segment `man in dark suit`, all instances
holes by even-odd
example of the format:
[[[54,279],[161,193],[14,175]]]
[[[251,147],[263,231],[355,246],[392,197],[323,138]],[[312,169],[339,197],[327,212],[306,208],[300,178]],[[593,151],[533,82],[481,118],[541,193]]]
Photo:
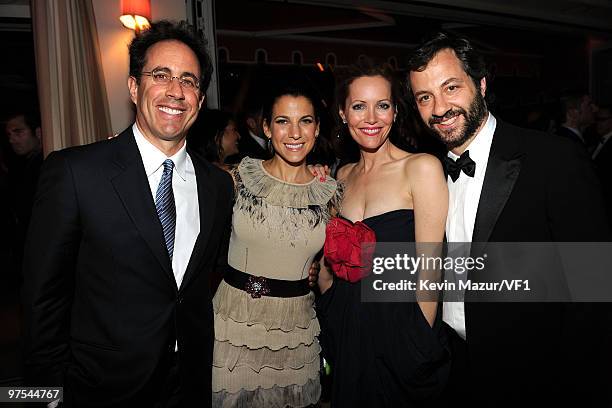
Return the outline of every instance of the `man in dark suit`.
[[[596,131],[599,139],[592,156],[599,177],[603,188],[608,214],[609,221],[612,221],[612,106],[601,106],[595,116],[596,126]]]
[[[114,139],[52,153],[43,166],[29,232],[25,261],[26,365],[29,384],[43,386],[64,386],[66,406],[132,407],[137,406],[205,406],[211,402],[211,371],[214,328],[209,277],[225,244],[231,215],[232,183],[230,176],[204,160],[186,146],[185,137],[204,100],[212,69],[203,41],[193,34],[186,25],[160,21],[136,36],[130,45],[130,64],[129,91],[136,108],[136,122]]]
[[[11,277],[15,283],[21,283],[21,269],[26,232],[29,224],[34,196],[39,175],[43,160],[41,141],[40,117],[38,113],[18,108],[7,116],[5,130],[11,148],[16,156],[11,162],[8,171],[8,189],[6,197],[15,226],[15,234],[11,237],[13,250],[13,261],[7,269],[14,270]]]
[[[484,99],[487,87],[485,64],[468,40],[439,32],[416,49],[409,63],[410,89],[423,122],[448,148],[447,162],[449,195],[449,212],[446,231],[448,242],[470,242],[473,251],[477,243],[498,242],[609,241],[609,235],[599,186],[587,155],[570,141],[541,133],[515,127],[496,119],[488,110]],[[473,406],[555,406],[580,397],[581,406],[598,406],[605,391],[604,367],[597,366],[606,333],[593,318],[600,310],[589,305],[556,303],[498,303],[444,302],[443,317],[450,330],[453,365],[445,403],[471,402]]]
[[[248,156],[252,158],[264,159],[268,159],[272,157],[272,153],[267,147],[267,139],[263,133],[262,122],[262,117],[261,106],[255,105],[255,101],[251,101],[247,106],[244,123],[245,130],[238,144],[240,157],[244,157]]]
[[[590,139],[587,139],[585,132],[589,126],[593,124],[594,119],[595,107],[590,96],[583,92],[572,91],[574,92],[566,92],[560,99],[560,106],[561,124],[557,130],[558,135],[573,141],[579,145],[590,151],[592,144]]]

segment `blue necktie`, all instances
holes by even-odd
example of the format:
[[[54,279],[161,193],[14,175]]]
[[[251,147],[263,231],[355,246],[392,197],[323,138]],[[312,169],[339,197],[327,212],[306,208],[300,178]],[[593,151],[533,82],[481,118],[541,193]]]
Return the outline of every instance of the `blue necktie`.
[[[165,241],[170,260],[172,263],[175,236],[176,212],[174,197],[172,187],[172,175],[174,164],[171,159],[166,159],[163,164],[164,168],[163,172],[156,194],[156,198],[155,202],[157,213],[161,223]]]

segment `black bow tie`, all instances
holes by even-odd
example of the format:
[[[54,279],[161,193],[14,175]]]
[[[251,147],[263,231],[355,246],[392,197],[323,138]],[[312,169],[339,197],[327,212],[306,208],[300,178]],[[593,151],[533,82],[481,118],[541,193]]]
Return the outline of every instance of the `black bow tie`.
[[[474,177],[475,172],[476,164],[469,156],[469,151],[465,151],[456,161],[446,155],[445,160],[445,166],[448,174],[454,183],[458,179],[461,171],[463,171],[466,175],[470,177]]]

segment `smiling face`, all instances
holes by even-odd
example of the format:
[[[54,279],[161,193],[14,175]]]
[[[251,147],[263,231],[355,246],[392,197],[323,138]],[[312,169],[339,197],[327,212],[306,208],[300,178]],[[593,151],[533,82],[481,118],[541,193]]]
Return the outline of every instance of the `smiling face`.
[[[391,85],[388,80],[381,76],[365,76],[357,78],[349,85],[347,97],[343,108],[339,113],[342,119],[347,123],[348,129],[353,139],[359,144],[362,149],[371,150],[376,150],[386,142],[396,114],[392,96]]]
[[[278,98],[273,105],[270,123],[265,119],[263,125],[263,129],[266,136],[271,139],[275,155],[287,163],[293,165],[300,165],[304,163],[307,155],[313,149],[319,130],[319,125],[316,119],[315,113],[313,105],[309,99],[303,96],[297,96],[285,95]]]
[[[477,89],[473,81],[465,71],[461,63],[452,50],[448,49],[443,49],[436,54],[422,71],[410,71],[410,78],[411,88],[413,92],[418,110],[423,121],[451,151],[457,149],[461,152],[475,136],[483,125],[488,114],[484,98],[486,87],[486,81],[483,77],[480,82],[480,90]]]
[[[139,81],[133,77],[129,77],[128,84],[132,101],[137,105],[136,122],[145,137],[154,144],[165,141],[175,141],[184,139],[188,130],[195,120],[204,98],[198,89],[184,89],[176,78],[165,84],[156,83],[151,76],[142,75]],[[148,49],[143,72],[159,69],[163,69],[172,76],[180,77],[184,75],[189,75],[200,78],[200,67],[196,56],[192,50],[182,42],[171,40],[167,40],[156,43]]]

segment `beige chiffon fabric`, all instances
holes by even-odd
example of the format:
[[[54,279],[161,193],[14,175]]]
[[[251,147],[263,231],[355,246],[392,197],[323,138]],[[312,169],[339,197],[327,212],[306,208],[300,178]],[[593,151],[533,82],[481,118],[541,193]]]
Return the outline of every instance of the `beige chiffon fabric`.
[[[253,298],[243,290],[233,287],[222,281],[213,300],[215,331],[215,341],[213,361],[213,407],[302,407],[318,403],[321,391],[319,380],[320,361],[319,356],[321,349],[317,338],[320,329],[314,308],[314,297],[312,293],[302,296],[287,298],[265,296]],[[261,161],[246,157],[233,173],[236,183],[236,193],[228,262],[233,268],[258,276],[292,281],[305,278],[314,257],[324,244],[326,223],[329,219],[328,204],[336,192],[336,181],[329,178],[324,182],[314,179],[306,184],[291,184],[275,178],[266,172]]]

